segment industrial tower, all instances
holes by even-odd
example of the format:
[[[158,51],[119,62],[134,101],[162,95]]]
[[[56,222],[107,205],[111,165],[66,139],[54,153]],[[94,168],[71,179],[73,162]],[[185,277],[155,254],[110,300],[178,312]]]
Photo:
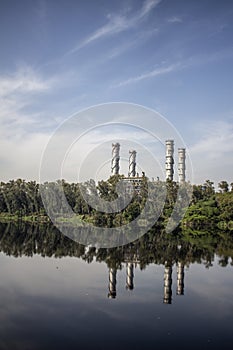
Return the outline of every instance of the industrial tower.
[[[135,177],[136,175],[136,151],[134,150],[130,151],[129,152],[130,156],[129,157],[129,177]]]
[[[116,144],[112,144],[112,157],[111,170],[111,174],[114,175],[118,175],[119,173],[119,165],[120,155],[119,157],[120,149],[120,144],[118,143],[114,143]]]
[[[184,183],[185,181],[185,161],[186,157],[185,152],[185,148],[179,148],[178,151],[178,171],[179,183]]]
[[[174,140],[166,140],[166,180],[168,179],[172,181],[173,181],[173,177],[174,171],[173,167],[174,165]]]

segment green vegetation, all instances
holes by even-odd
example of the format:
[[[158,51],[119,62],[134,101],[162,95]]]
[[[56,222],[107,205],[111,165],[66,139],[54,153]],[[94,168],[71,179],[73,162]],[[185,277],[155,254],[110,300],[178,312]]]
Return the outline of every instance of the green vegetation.
[[[58,221],[81,225],[84,222],[89,222],[96,226],[103,227],[118,227],[126,224],[137,218],[139,214],[146,210],[146,215],[142,216],[141,222],[158,217],[155,227],[161,229],[165,228],[177,201],[177,194],[180,186],[175,182],[169,181],[165,182],[159,181],[148,183],[146,176],[142,181],[140,191],[130,189],[133,194],[132,198],[128,204],[124,206],[124,198],[119,198],[117,192],[119,180],[122,180],[123,176],[119,175],[115,175],[110,177],[107,181],[101,181],[96,185],[93,179],[82,184],[72,183],[68,183],[64,180],[59,180],[55,182],[43,184],[42,189],[48,198],[51,205],[51,211],[54,210],[52,205],[56,202],[57,210],[53,215]],[[206,235],[206,231],[217,229],[223,231],[233,230],[233,183],[229,184],[225,181],[219,182],[219,192],[215,191],[213,184],[209,179],[202,185],[192,185],[192,199],[190,204],[186,211],[183,219],[180,225],[184,235],[189,236]],[[6,183],[0,182],[0,221],[5,222],[12,221],[47,222],[50,220],[44,208],[40,193],[39,185],[34,181],[27,182],[23,180],[20,179],[16,180],[12,180]],[[107,213],[103,210],[101,211],[88,204],[84,197],[88,199],[93,198],[98,196],[111,206],[114,201],[119,201],[118,205],[124,209],[117,212]],[[78,216],[70,218],[62,209],[61,189],[63,190],[67,201],[73,211]],[[148,200],[148,192],[151,193]]]
[[[194,186],[193,197],[192,203],[189,207],[186,212],[182,223],[182,227],[186,229],[191,228],[199,231],[204,230],[210,228],[215,228],[217,227],[222,230],[233,230],[233,193],[232,189],[229,193],[227,181],[223,181],[219,184],[220,192],[216,194],[212,185],[214,184],[207,180],[203,187],[199,186]]]
[[[68,256],[77,257],[89,263],[95,260],[99,262],[105,261],[108,267],[121,268],[123,262],[133,260],[137,257],[138,263],[141,269],[145,269],[150,264],[173,264],[179,262],[187,266],[195,262],[204,264],[208,268],[212,265],[216,254],[218,257],[218,262],[221,266],[225,266],[229,264],[233,265],[233,236],[230,232],[216,231],[206,231],[205,234],[196,236],[187,232],[176,231],[171,234],[164,234],[163,230],[152,229],[145,235],[134,242],[127,245],[115,248],[103,248],[87,247],[72,240],[62,234],[52,224],[44,224],[21,222],[20,224],[15,222],[10,222],[6,223],[0,223],[0,252],[17,257],[25,255],[30,256],[37,254],[43,256],[60,258],[64,256]]]

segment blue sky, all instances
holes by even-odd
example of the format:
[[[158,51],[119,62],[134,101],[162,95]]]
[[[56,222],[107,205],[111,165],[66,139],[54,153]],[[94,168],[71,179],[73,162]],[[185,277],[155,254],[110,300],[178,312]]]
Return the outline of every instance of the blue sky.
[[[194,172],[194,181],[200,183],[209,178],[217,182],[225,178],[232,183],[233,119],[233,3],[227,0],[219,1],[210,0],[194,1],[168,0],[88,1],[28,1],[0,0],[0,43],[1,47],[0,66],[0,152],[1,180],[8,180],[13,178],[38,179],[41,156],[50,136],[59,125],[71,115],[92,105],[110,102],[127,102],[139,104],[158,111],[172,123],[182,136],[189,150]]]

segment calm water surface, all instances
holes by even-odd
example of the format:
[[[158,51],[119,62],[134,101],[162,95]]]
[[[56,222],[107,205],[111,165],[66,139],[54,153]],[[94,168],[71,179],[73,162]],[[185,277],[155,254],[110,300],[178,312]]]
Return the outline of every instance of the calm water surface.
[[[230,256],[218,256],[209,246],[199,249],[192,243],[171,241],[163,243],[162,239],[153,243],[141,242],[142,246],[135,250],[132,246],[125,250],[103,250],[101,254],[92,249],[88,249],[63,237],[40,228],[24,227],[18,228],[1,224],[0,229],[0,349],[161,349],[178,348],[185,349],[231,349],[233,342],[233,269]]]

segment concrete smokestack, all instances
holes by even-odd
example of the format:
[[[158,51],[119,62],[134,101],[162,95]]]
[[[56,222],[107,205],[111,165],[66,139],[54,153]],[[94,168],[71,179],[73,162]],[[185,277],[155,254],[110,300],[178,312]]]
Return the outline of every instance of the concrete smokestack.
[[[114,144],[112,144],[112,158],[111,169],[111,173],[112,175],[116,175],[119,174],[119,162],[120,158],[119,154],[120,148],[120,144],[118,143]]]
[[[129,152],[130,156],[129,157],[129,177],[135,177],[136,175],[136,151],[134,150],[130,151]]]
[[[185,148],[179,148],[178,151],[178,171],[179,183],[181,183],[185,182],[185,177],[186,179],[185,172],[185,161],[186,157],[185,152]]]
[[[179,295],[183,295],[184,293],[184,265],[180,262],[178,262],[177,267],[177,285],[176,294]]]
[[[116,276],[117,270],[114,268],[110,268],[109,271],[109,289],[108,298],[115,299],[116,297]]]
[[[166,179],[173,181],[173,177],[174,171],[173,167],[174,165],[174,140],[166,140]]]

